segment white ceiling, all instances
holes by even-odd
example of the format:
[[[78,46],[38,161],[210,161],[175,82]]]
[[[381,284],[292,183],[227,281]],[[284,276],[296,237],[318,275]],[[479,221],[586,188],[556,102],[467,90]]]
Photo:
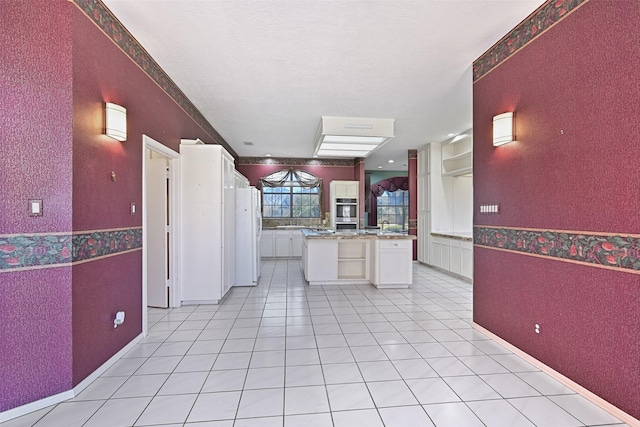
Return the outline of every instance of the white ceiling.
[[[230,0],[102,0],[106,5],[176,83],[239,156],[312,157],[321,115],[395,119],[396,137],[366,158],[366,169],[406,170],[407,150],[420,148],[427,143],[447,139],[447,134],[462,132],[472,126],[472,62],[538,7],[542,0]]]

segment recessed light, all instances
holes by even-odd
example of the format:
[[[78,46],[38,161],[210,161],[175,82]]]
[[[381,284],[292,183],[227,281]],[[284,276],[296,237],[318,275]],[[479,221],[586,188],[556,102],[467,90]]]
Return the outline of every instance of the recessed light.
[[[394,163],[394,160],[390,159],[389,161],[388,159],[388,163]]]
[[[381,165],[380,165],[376,168],[381,169],[384,167]]]
[[[452,137],[458,135],[454,133],[450,133],[446,135],[448,136],[446,137]]]
[[[266,156],[267,157],[271,157],[271,154],[267,153]]]

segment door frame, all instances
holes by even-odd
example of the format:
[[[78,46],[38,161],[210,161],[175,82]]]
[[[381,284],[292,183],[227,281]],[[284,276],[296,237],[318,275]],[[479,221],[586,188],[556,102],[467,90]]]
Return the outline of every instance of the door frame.
[[[168,245],[170,270],[169,287],[169,307],[181,307],[181,285],[179,281],[179,250],[180,198],[180,168],[179,153],[148,136],[143,133],[142,156],[142,281],[142,325],[143,335],[146,336],[148,324],[147,317],[147,233],[147,224],[146,215],[147,211],[146,154],[147,148],[167,158],[169,167],[169,241]]]

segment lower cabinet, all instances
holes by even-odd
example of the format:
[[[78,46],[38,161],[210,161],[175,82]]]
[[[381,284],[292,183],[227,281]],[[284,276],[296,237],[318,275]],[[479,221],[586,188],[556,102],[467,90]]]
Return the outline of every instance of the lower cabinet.
[[[305,239],[303,252],[305,256],[303,264],[305,279],[312,284],[316,282],[323,285],[327,282],[335,282],[338,277],[338,241],[333,239],[315,239],[313,240]]]
[[[431,249],[431,260],[430,264],[436,267],[464,277],[469,279],[473,279],[473,243],[469,241],[465,241],[457,239],[437,236],[432,236]]]
[[[303,240],[303,267],[305,279],[312,285],[371,284],[380,288],[407,288],[412,282],[412,259],[413,245],[411,239],[318,239],[308,238]]]
[[[260,254],[262,258],[268,258],[275,257],[275,230],[264,230],[263,228],[260,238]]]
[[[275,230],[275,257],[283,257],[283,258],[291,256],[291,230]]]
[[[461,244],[461,275],[472,280],[473,276],[473,243],[468,241],[462,241]]]
[[[302,257],[302,249],[303,235],[299,229],[287,230],[283,230],[263,229],[260,242],[260,249],[261,257],[266,258],[297,258]]]
[[[379,288],[388,287],[392,287],[396,288],[403,287],[408,287],[412,282],[412,255],[413,247],[412,240],[375,240],[374,262],[375,264],[374,270],[373,285]]]

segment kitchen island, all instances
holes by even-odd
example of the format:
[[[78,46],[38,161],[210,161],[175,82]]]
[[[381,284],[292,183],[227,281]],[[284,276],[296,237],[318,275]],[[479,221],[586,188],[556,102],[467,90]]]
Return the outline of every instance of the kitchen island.
[[[412,241],[416,236],[406,234],[364,230],[356,231],[335,232],[327,230],[317,230],[303,229],[303,252],[302,259],[305,278],[311,286],[323,285],[370,284],[378,288],[407,288],[412,282]]]

